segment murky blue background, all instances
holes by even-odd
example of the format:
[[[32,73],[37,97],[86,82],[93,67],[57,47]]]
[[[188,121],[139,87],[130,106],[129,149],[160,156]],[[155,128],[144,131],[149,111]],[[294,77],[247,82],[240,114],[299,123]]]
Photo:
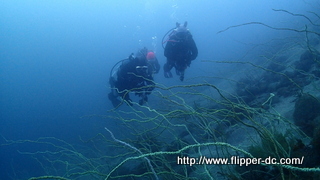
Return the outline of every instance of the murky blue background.
[[[13,140],[24,139],[36,139],[40,137],[55,137],[71,142],[80,136],[89,137],[104,131],[103,127],[107,125],[113,126],[113,122],[95,117],[91,118],[82,118],[93,115],[106,115],[112,107],[107,98],[109,90],[108,80],[111,67],[118,61],[127,57],[130,53],[135,52],[140,48],[147,47],[156,52],[161,65],[160,74],[156,75],[155,80],[165,85],[188,84],[188,81],[180,82],[177,77],[173,79],[164,79],[162,72],[162,67],[165,62],[161,40],[166,32],[175,26],[176,22],[188,21],[188,26],[193,35],[199,50],[199,55],[186,72],[186,78],[201,76],[229,76],[233,71],[228,66],[211,64],[200,62],[204,60],[213,60],[222,61],[238,59],[244,55],[250,47],[247,43],[263,43],[273,38],[278,38],[289,32],[271,30],[263,26],[253,25],[234,28],[222,33],[217,32],[233,25],[250,22],[261,22],[276,27],[303,28],[303,20],[292,22],[293,16],[288,14],[274,11],[271,9],[283,9],[297,13],[304,13],[315,10],[313,5],[317,1],[287,0],[273,0],[269,1],[255,0],[246,0],[242,1],[232,0],[202,0],[198,1],[184,0],[174,0],[154,1],[140,0],[136,1],[126,0],[117,1],[105,0],[82,1],[74,0],[63,1],[59,0],[19,0],[15,1],[3,0],[0,5],[0,135],[7,139]],[[0,177],[10,177],[10,168],[17,150],[12,147],[0,150]],[[23,158],[20,170],[23,171]]]

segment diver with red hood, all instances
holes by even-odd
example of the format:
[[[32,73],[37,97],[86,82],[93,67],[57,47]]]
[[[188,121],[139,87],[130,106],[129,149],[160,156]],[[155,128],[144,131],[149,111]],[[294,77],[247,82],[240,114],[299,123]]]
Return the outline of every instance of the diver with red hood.
[[[164,70],[164,76],[167,78],[172,78],[172,76],[171,69],[174,67],[176,71],[176,74],[180,76],[180,80],[183,81],[184,79],[184,74],[187,67],[190,67],[191,61],[196,59],[196,58],[198,54],[198,50],[194,40],[191,34],[187,28],[187,22],[185,22],[182,26],[180,23],[176,23],[176,27],[171,33],[168,40],[166,41],[166,45],[164,49],[164,55],[167,59],[167,61],[163,68]]]

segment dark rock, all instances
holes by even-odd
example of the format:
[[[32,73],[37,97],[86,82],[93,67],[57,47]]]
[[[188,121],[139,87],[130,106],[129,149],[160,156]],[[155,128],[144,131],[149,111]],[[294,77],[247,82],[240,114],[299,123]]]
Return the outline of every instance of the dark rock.
[[[306,51],[300,56],[300,60],[296,63],[296,68],[300,70],[302,70],[306,72],[307,72],[311,69],[312,65],[316,62],[317,56],[317,55],[310,52],[311,51]]]
[[[309,94],[302,94],[296,102],[295,105],[295,109],[293,115],[295,124],[300,127],[303,132],[310,136],[313,136],[314,124],[314,120],[316,117],[320,115],[320,103],[318,99],[317,99],[313,96]]]

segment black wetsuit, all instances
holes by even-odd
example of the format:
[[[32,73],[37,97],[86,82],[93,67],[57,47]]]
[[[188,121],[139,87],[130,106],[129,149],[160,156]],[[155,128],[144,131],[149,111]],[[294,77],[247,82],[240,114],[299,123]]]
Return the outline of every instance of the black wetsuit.
[[[121,102],[116,98],[119,96],[126,100],[131,106],[131,100],[129,95],[129,91],[135,91],[136,95],[143,96],[143,101],[147,101],[147,95],[149,95],[154,88],[154,84],[152,74],[152,68],[147,62],[145,58],[138,57],[134,58],[125,60],[119,68],[117,72],[117,79],[114,79],[114,82],[110,83],[112,87],[113,84],[113,91],[109,95],[109,99],[111,100],[114,107],[118,106]],[[115,87],[117,93],[113,92]],[[139,103],[143,103],[142,101]],[[150,87],[143,87],[148,86]]]
[[[178,73],[182,73],[179,75],[183,75],[184,71],[190,64],[192,60],[196,59],[196,58],[198,54],[198,50],[196,45],[193,39],[191,34],[188,32],[183,32],[187,34],[180,36],[179,37],[179,33],[177,33],[171,36],[167,43],[165,47],[164,54],[167,58],[167,62],[164,66],[165,77],[172,77],[172,75],[170,71],[174,66],[178,75]]]

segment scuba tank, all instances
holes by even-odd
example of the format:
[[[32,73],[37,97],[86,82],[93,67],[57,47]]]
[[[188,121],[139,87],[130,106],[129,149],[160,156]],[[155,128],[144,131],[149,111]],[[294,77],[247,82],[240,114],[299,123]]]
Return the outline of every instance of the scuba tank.
[[[114,85],[118,78],[117,76],[117,72],[118,70],[124,62],[125,61],[129,60],[133,60],[134,58],[133,53],[131,53],[129,57],[130,58],[123,59],[117,62],[112,68],[110,72],[109,82],[112,88],[113,86],[114,88]]]

